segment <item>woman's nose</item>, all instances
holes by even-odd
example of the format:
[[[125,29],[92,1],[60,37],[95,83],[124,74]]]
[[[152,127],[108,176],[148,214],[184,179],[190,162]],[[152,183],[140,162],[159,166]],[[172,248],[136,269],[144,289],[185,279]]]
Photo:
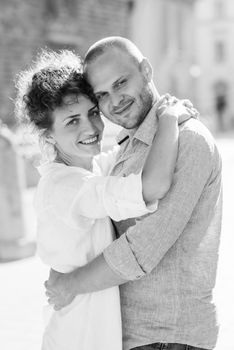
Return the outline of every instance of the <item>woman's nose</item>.
[[[94,122],[94,117],[93,119],[91,118],[87,118],[85,121],[83,126],[83,130],[91,135],[96,131],[96,126]]]

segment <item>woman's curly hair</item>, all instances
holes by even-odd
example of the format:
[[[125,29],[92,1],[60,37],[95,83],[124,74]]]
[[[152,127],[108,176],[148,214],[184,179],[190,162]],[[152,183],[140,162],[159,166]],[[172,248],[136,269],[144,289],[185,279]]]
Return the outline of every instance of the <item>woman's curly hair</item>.
[[[81,58],[70,50],[63,50],[58,52],[42,50],[29,69],[21,72],[17,77],[16,82],[17,95],[15,103],[15,112],[16,116],[21,123],[30,123],[38,131],[43,131],[51,130],[53,125],[53,121],[51,113],[55,108],[60,107],[63,103],[63,98],[69,94],[73,94],[77,95],[81,94],[87,96],[93,103],[98,104],[89,84],[84,78]]]

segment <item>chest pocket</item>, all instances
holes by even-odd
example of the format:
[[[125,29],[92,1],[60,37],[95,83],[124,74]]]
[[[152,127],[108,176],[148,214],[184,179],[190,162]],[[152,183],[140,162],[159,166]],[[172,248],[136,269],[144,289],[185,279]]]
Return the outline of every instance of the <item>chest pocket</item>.
[[[135,174],[139,173],[142,168],[149,150],[149,146],[139,141],[133,146],[128,145],[125,151],[121,153],[117,159],[116,163],[112,170],[111,175],[116,175],[125,177],[131,174],[135,173]],[[135,226],[137,221],[143,219],[147,214],[143,216],[136,218],[131,218],[123,221],[113,222],[115,229],[117,238],[127,231],[129,227]]]
[[[127,176],[134,173],[137,174],[142,168],[149,150],[149,146],[139,141],[137,141],[133,146],[131,142],[124,151],[119,153],[121,154],[117,158],[116,163],[111,172],[111,175]]]

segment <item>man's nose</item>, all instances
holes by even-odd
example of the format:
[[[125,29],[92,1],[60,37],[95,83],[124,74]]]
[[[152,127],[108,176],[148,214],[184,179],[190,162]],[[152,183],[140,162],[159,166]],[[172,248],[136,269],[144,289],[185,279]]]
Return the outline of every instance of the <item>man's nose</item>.
[[[118,108],[121,104],[123,101],[123,96],[117,92],[115,92],[111,94],[110,97],[112,108]]]

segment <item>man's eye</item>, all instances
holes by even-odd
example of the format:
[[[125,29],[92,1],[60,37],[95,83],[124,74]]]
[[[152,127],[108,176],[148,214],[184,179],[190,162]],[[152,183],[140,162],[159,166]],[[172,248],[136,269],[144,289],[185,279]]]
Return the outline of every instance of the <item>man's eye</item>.
[[[126,83],[126,79],[122,80],[117,83],[117,87],[121,87],[122,86]]]

